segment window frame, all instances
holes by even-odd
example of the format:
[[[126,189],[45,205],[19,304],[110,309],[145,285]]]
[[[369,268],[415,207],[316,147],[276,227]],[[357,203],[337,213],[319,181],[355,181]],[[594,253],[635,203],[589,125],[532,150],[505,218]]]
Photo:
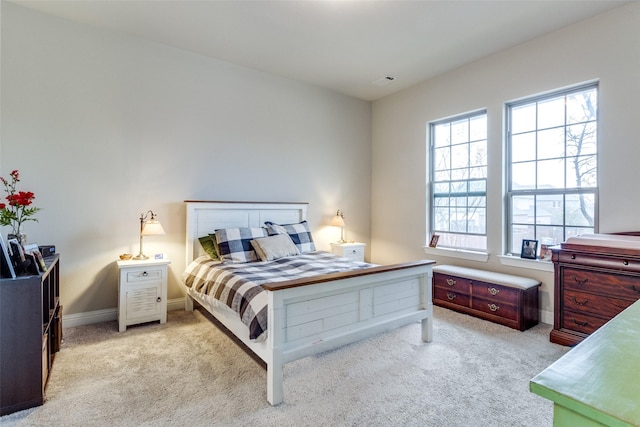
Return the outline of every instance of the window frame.
[[[484,108],[433,121],[428,123],[429,147],[429,208],[430,218],[429,225],[430,235],[446,233],[455,235],[472,236],[477,236],[485,240],[483,248],[442,244],[442,238],[438,247],[456,250],[486,253],[488,249],[488,217],[486,213],[488,209],[487,199],[488,187],[488,110]],[[484,148],[486,155],[485,165],[480,166],[485,169],[485,176],[481,178],[468,176],[462,180],[452,178],[452,171],[457,168],[449,167],[450,176],[448,181],[436,181],[435,153],[436,147],[435,134],[437,126],[445,124],[452,124],[465,120],[470,124],[472,120],[484,115],[485,125],[485,139],[472,140],[469,136],[464,143],[470,151],[471,144],[480,141],[484,141]],[[469,232],[469,218],[465,217],[465,232],[446,230],[440,230],[436,228],[436,200],[437,194],[435,188],[438,182],[456,183],[464,180],[467,184],[467,190],[458,194],[467,198],[464,206],[467,210],[473,205],[469,205],[469,198],[478,197],[484,198],[484,205],[480,205],[485,210],[484,218],[484,233]],[[474,181],[484,181],[484,191],[474,191],[468,187]],[[468,158],[465,168],[470,169],[474,167]],[[450,148],[454,145],[450,139],[449,144]],[[467,132],[471,133],[470,125]],[[431,236],[426,236],[428,242]],[[450,191],[448,194],[455,194]]]
[[[566,197],[584,194],[593,195],[593,232],[597,234],[599,227],[599,182],[600,178],[599,167],[599,140],[598,136],[599,120],[599,81],[594,81],[533,96],[506,103],[504,116],[505,120],[506,176],[506,213],[506,234],[507,254],[519,256],[520,252],[514,249],[519,246],[514,240],[514,226],[518,224],[532,226],[534,230],[533,240],[538,239],[537,232],[538,226],[550,225],[537,222],[537,211],[539,202],[534,200],[534,220],[532,224],[526,224],[513,221],[514,209],[514,197],[527,196],[533,197],[542,196],[558,196],[563,198],[563,206],[566,206]],[[577,93],[594,90],[596,94],[595,128],[596,139],[595,144],[596,148],[595,155],[596,175],[594,187],[567,187],[566,177],[562,188],[540,189],[513,189],[513,147],[512,130],[513,108],[528,105],[537,105],[543,102]],[[554,224],[562,228],[563,234],[562,241],[573,234],[568,234],[567,229],[592,228],[591,226],[581,226],[567,224],[566,209],[564,207],[562,217],[562,224]],[[567,123],[567,110],[565,101],[564,115],[562,127],[566,136],[566,128],[576,124]],[[565,150],[561,158],[565,162],[572,157]],[[534,129],[536,133],[549,128],[539,127],[537,121]],[[536,170],[539,161],[538,152],[535,156]],[[565,135],[564,143],[566,148],[567,140]],[[554,242],[558,244],[562,242]]]

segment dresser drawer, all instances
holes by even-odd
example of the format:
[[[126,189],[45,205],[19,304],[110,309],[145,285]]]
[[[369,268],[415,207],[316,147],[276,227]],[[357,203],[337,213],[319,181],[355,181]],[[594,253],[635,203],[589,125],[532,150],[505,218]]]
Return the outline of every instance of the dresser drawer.
[[[162,269],[137,269],[135,270],[130,270],[126,272],[126,282],[130,283],[139,282],[158,280],[162,280]]]
[[[617,297],[626,298],[633,300],[640,298],[640,278],[626,275],[609,273],[602,273],[572,268],[564,267],[562,274],[563,285],[565,290],[572,290],[580,292],[584,292],[604,294]]]
[[[518,310],[515,306],[497,301],[473,297],[472,302],[472,309],[480,311],[489,314],[501,317],[502,318],[512,320],[518,320]]]
[[[463,293],[459,293],[452,290],[439,287],[435,287],[434,290],[434,300],[438,300],[461,306],[468,307],[470,306],[470,295]]]
[[[610,319],[606,319],[594,316],[592,314],[584,315],[586,314],[577,313],[567,310],[566,309],[563,313],[562,327],[571,330],[587,334],[591,334],[606,323]]]
[[[472,286],[472,292],[473,298],[481,298],[497,304],[505,304],[515,305],[518,303],[520,292],[516,289],[494,284],[473,281]]]
[[[634,301],[626,299],[613,298],[605,296],[579,292],[571,290],[565,290],[563,300],[565,309],[576,312],[590,313],[603,316],[608,318],[612,318],[631,305]]]
[[[440,288],[462,294],[470,295],[471,289],[471,280],[454,276],[438,273],[433,273],[433,279],[435,288]]]
[[[558,256],[559,262],[564,263],[586,265],[593,267],[612,269],[634,272],[640,272],[640,260],[632,258],[625,258],[621,256],[602,256],[573,251],[561,251]]]

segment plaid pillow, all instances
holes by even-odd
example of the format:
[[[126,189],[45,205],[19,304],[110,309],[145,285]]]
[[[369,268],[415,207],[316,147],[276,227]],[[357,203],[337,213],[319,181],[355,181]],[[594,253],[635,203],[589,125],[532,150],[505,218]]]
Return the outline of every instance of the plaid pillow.
[[[228,228],[216,230],[215,234],[217,242],[218,254],[221,260],[225,262],[240,263],[257,261],[258,257],[251,244],[251,240],[258,238],[266,237],[268,232],[263,228]]]
[[[316,250],[316,249],[309,226],[306,220],[299,223],[293,224],[280,225],[269,221],[265,222],[269,235],[284,234],[288,234],[300,252],[301,253],[312,252]]]

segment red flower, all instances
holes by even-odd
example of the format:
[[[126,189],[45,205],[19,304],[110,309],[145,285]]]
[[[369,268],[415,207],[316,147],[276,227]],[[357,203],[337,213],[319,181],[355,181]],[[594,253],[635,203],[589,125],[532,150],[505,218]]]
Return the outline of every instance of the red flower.
[[[10,174],[11,182],[0,176],[0,180],[7,194],[6,199],[9,204],[0,203],[0,225],[8,226],[12,226],[14,233],[19,232],[21,224],[26,221],[36,221],[38,219],[31,217],[41,209],[34,207],[29,207],[35,198],[34,192],[28,191],[16,191],[16,185],[19,181],[19,170],[13,170]]]

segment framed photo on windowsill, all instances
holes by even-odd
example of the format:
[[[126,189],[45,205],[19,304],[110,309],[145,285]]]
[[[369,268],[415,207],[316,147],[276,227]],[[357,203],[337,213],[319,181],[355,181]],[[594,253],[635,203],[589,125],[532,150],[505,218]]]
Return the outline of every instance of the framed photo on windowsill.
[[[435,248],[436,247],[440,236],[436,234],[433,234],[431,238],[429,243],[429,247]]]
[[[531,240],[523,239],[521,253],[520,257],[526,259],[537,259],[538,240]]]

